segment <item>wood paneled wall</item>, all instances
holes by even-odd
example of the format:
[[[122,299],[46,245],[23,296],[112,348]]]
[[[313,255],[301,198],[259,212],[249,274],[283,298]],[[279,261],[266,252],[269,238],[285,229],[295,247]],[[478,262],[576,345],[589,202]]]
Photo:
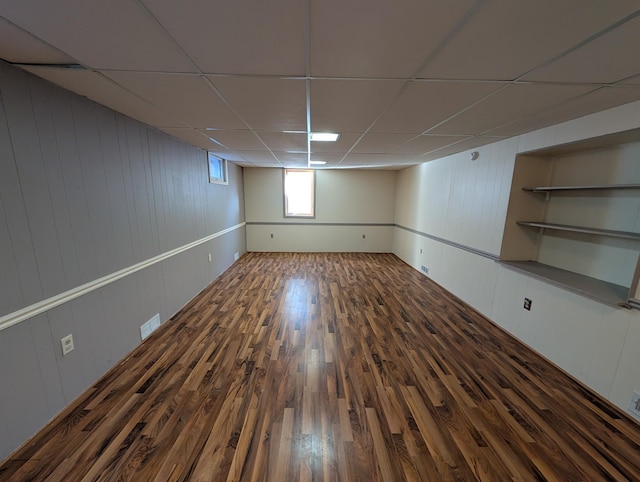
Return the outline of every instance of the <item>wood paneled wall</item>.
[[[242,170],[231,165],[229,186],[208,184],[206,154],[167,135],[6,64],[0,62],[0,317],[245,221]],[[233,262],[234,253],[246,252],[244,229],[239,229],[8,329],[0,331],[0,457],[8,454],[140,342],[139,326],[158,312],[165,321]],[[73,333],[77,349],[65,358],[61,356],[60,337]],[[209,264],[208,252],[214,256]]]
[[[453,247],[396,227],[394,234],[394,253],[415,268],[428,267],[430,277],[623,409],[627,409],[634,390],[640,391],[640,350],[640,311],[607,306],[563,289],[502,267],[489,258]],[[475,149],[481,154],[476,161],[470,161],[470,152],[464,152],[401,171],[398,180],[396,208],[396,224],[456,242],[492,255],[500,254],[515,159],[516,154],[639,127],[640,102],[616,108]],[[533,301],[531,312],[523,310],[525,296]],[[618,162],[614,164],[629,175],[632,170]]]

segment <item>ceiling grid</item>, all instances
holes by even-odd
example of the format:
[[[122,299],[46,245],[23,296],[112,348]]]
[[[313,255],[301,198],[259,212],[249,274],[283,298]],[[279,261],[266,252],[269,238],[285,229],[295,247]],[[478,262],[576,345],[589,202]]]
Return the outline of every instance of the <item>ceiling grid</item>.
[[[399,169],[640,99],[640,58],[637,54],[637,40],[640,36],[640,9],[636,0],[579,0],[520,2],[509,0],[462,0],[455,2],[399,0],[391,3],[381,0],[287,0],[228,2],[205,0],[115,0],[99,3],[76,0],[24,0],[0,3],[0,58],[61,86],[243,166],[276,167],[307,167],[311,161],[325,161],[328,168]],[[310,142],[310,131],[334,131],[341,135],[336,144]]]

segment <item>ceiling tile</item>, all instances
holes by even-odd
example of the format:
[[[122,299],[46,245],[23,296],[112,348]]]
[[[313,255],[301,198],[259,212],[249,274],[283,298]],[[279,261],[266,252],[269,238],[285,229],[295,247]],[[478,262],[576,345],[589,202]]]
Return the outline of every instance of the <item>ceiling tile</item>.
[[[354,148],[352,152],[357,153],[383,153],[391,151],[405,143],[416,137],[416,134],[367,134]]]
[[[415,154],[401,153],[390,153],[385,155],[384,155],[379,159],[374,162],[378,164],[390,165],[394,164],[413,165],[418,164],[422,161],[420,157]]]
[[[512,136],[528,132],[611,108],[627,103],[640,100],[640,86],[619,86],[614,87],[603,87],[536,114],[503,126],[486,133],[494,135]]]
[[[197,147],[208,150],[219,150],[221,147],[217,144],[196,130],[191,128],[167,128],[159,128],[166,133]]]
[[[232,150],[238,149],[245,150],[266,150],[265,146],[260,141],[252,131],[248,130],[205,130],[204,133],[226,147]]]
[[[640,85],[640,75],[635,75],[637,76],[634,76],[619,82],[618,84],[623,85]]]
[[[304,75],[304,3],[296,0],[245,0],[241,2],[213,2],[209,0],[192,0],[188,2],[177,2],[173,0],[143,0],[146,5],[172,36],[189,55],[204,73],[221,73],[283,75]]]
[[[470,0],[462,0],[454,2],[401,0],[390,2],[383,0],[311,0],[310,11],[310,45],[311,75],[317,76],[370,77],[410,78],[447,33],[458,22],[474,2]]]
[[[164,111],[171,113],[191,127],[200,128],[241,129],[246,127],[237,117],[219,98],[200,76],[192,75],[122,72],[103,72],[109,77],[128,90],[143,98]]]
[[[311,127],[313,131],[332,132],[360,132],[366,130],[379,115],[390,105],[394,98],[400,91],[404,83],[403,81],[377,80],[373,81],[341,80],[312,80],[310,89],[311,107]]]
[[[306,157],[307,147],[307,133],[297,133],[266,132],[259,132],[258,134],[271,150],[276,151],[287,151],[304,152]]]
[[[273,131],[306,131],[306,89],[304,80],[280,79],[248,77],[210,77],[211,81],[229,103],[245,120],[254,130]]]
[[[86,70],[80,70],[61,68],[39,67],[24,67],[24,69],[55,84],[79,94],[146,124],[157,127],[185,127],[186,125],[175,117],[158,109],[146,101],[139,98],[122,88],[114,82],[98,73]]]
[[[453,154],[485,145],[500,141],[506,137],[494,136],[475,136],[454,144],[421,156],[419,162],[437,159]]]
[[[14,63],[68,64],[77,63],[76,60],[44,42],[21,28],[0,17],[0,59]]]
[[[559,59],[524,76],[523,80],[571,82],[612,83],[635,75],[640,74],[640,56],[638,52],[640,33],[640,16],[603,35],[580,48]]]
[[[506,86],[496,94],[486,99],[432,130],[428,133],[435,134],[460,135],[476,135],[508,123],[525,117],[595,89],[591,86],[577,85],[527,84],[513,84]]]
[[[260,164],[266,164],[273,163],[278,164],[278,159],[274,158],[274,156],[267,150],[259,151],[237,150],[232,151],[241,158],[253,163]]]
[[[448,136],[426,135],[422,135],[415,138],[406,144],[400,146],[392,152],[394,154],[398,153],[415,154],[423,154],[455,143],[468,137],[466,136]]]
[[[111,0],[107,2],[76,0],[22,0],[18,2],[0,2],[0,14],[21,27],[84,64],[96,69],[117,69],[128,70],[189,72],[194,70],[194,66],[143,7],[135,1],[125,0]]]
[[[369,165],[382,158],[381,154],[355,153],[352,152],[347,155],[342,162],[342,164],[353,165],[358,165],[360,164],[365,165]]]
[[[274,155],[283,163],[287,162],[298,162],[302,163],[307,164],[308,157],[306,153],[281,151],[274,151]]]
[[[31,67],[24,69],[200,147],[226,152],[223,157],[239,163],[260,166],[306,165],[307,130],[340,132],[337,143],[311,143],[312,157],[347,167],[399,168],[618,105],[640,99],[640,58],[636,54],[636,39],[640,37],[640,17],[633,18],[640,6],[637,0],[581,0],[521,2],[466,0],[445,3],[437,0],[348,0],[288,0],[229,2],[157,0],[113,0],[109,2],[14,0],[0,3],[0,12],[8,16],[5,22],[0,16],[0,57],[33,62],[78,62],[88,70]],[[233,150],[227,151],[207,138],[212,137]],[[523,74],[534,80],[510,82]],[[414,79],[417,72],[433,78]],[[551,63],[563,52],[576,50]],[[615,87],[600,88],[614,80]],[[594,40],[577,49],[588,37]]]
[[[638,9],[637,0],[626,0],[613,2],[604,0],[586,2],[582,0],[539,0],[534,2],[494,1],[485,2],[457,34],[444,46],[418,76],[424,78],[509,80],[513,80],[617,21]]]
[[[449,82],[440,81],[436,82],[411,82],[399,98],[372,128],[370,132],[381,133],[410,133],[419,134],[450,117],[474,102],[478,101],[501,87],[500,83]]]
[[[207,150],[216,156],[238,164],[242,163],[246,161],[241,155],[234,151],[222,149],[223,148],[213,148]]]

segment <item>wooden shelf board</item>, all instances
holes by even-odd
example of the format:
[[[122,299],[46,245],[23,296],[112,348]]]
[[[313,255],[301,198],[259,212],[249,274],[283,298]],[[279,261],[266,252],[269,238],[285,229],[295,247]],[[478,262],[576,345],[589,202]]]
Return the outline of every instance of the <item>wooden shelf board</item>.
[[[594,185],[572,186],[547,186],[527,187],[523,187],[522,190],[530,192],[548,192],[557,191],[602,190],[619,190],[640,189],[640,184],[624,184],[620,185]]]
[[[629,288],[565,270],[533,261],[497,261],[506,267],[519,271],[552,284],[597,301],[610,305],[617,306],[626,305],[629,293]]]
[[[629,232],[625,231],[619,231],[577,226],[541,222],[529,221],[517,221],[517,225],[556,230],[581,233],[627,239],[640,240],[640,233]]]

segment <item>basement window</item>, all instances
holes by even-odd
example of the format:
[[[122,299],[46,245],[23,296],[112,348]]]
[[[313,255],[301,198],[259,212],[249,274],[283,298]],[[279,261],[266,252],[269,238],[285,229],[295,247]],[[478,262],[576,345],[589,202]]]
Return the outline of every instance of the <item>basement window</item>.
[[[311,218],[315,217],[315,170],[293,169],[284,169],[284,216],[288,217]]]
[[[228,175],[227,160],[225,159],[219,158],[209,152],[208,155],[208,160],[209,182],[211,183],[228,185]]]

